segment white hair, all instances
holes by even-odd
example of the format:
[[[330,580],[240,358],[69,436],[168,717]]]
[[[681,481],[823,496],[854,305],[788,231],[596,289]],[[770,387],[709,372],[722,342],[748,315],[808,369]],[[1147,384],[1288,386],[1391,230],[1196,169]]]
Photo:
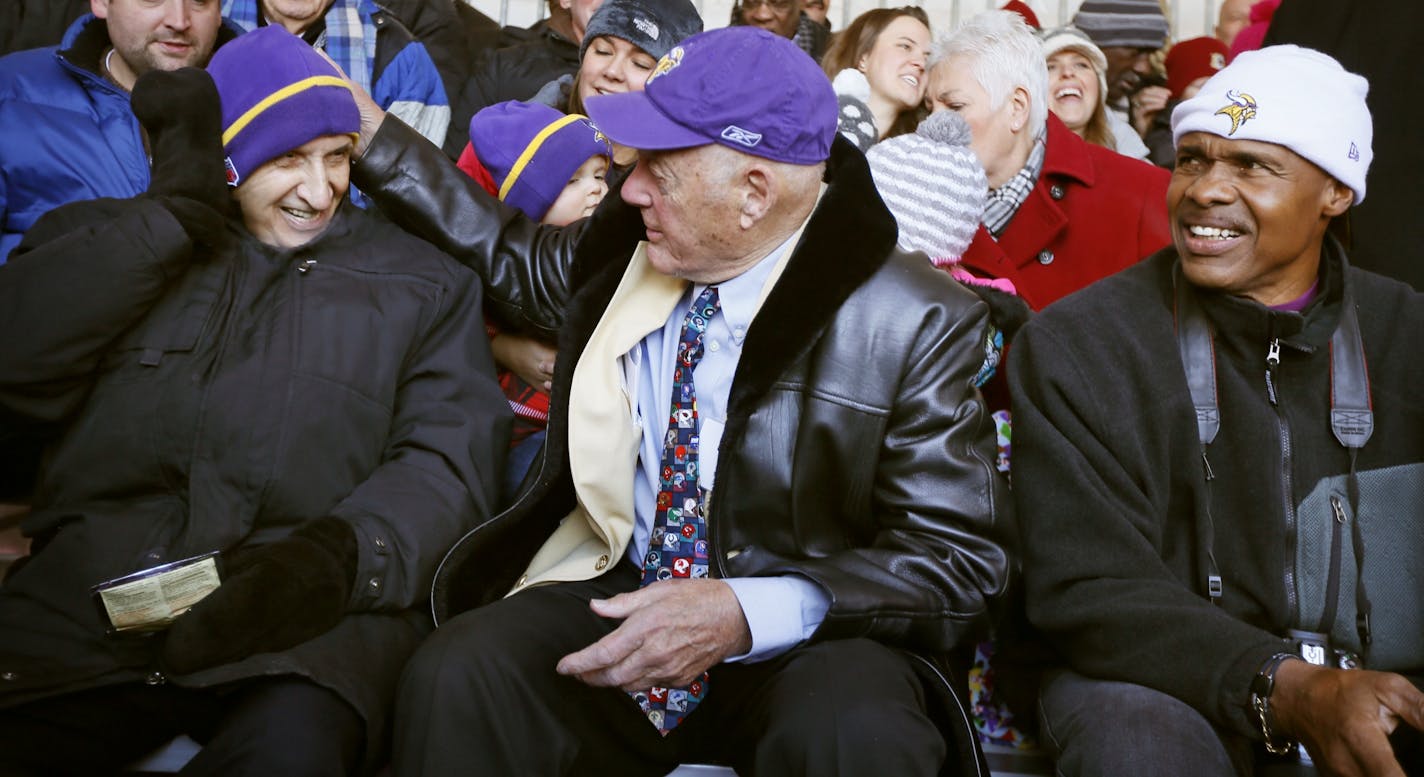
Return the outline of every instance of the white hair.
[[[997,10],[982,12],[964,22],[953,32],[934,41],[929,65],[930,69],[952,57],[964,57],[971,74],[988,95],[992,108],[998,109],[1017,87],[1024,88],[1030,99],[1028,126],[1042,129],[1047,119],[1048,76],[1042,45],[1026,22],[1016,12]]]

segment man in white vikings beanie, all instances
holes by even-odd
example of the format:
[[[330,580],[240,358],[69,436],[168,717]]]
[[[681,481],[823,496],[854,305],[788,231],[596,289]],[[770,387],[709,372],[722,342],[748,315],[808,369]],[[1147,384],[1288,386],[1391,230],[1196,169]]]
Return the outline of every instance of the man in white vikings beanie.
[[[1045,674],[1039,708],[1062,774],[1242,775],[1308,754],[1322,775],[1424,775],[1424,716],[1421,569],[1424,565],[1424,418],[1417,395],[1424,375],[1418,342],[1424,331],[1424,297],[1400,282],[1352,267],[1332,225],[1364,198],[1373,140],[1366,81],[1324,54],[1291,45],[1243,53],[1173,112],[1176,164],[1166,199],[1174,245],[1046,309],[1017,334],[1008,371],[1014,410],[1014,486],[1023,543],[1027,616],[1063,659],[1063,667]]]

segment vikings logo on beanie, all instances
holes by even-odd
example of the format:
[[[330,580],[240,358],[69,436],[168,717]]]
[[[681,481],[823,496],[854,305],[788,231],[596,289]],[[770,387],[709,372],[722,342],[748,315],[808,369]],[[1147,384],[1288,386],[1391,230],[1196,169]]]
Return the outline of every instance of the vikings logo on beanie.
[[[216,85],[222,106],[223,140],[229,186],[235,186],[264,163],[325,135],[355,135],[360,129],[360,114],[349,86],[338,70],[305,42],[279,26],[271,25],[244,34],[222,46],[213,56],[207,69]]]

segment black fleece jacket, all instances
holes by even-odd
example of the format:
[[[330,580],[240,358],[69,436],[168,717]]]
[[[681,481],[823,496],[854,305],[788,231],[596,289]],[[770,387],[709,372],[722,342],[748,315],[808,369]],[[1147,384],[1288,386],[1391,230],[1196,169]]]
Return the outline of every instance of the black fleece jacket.
[[[1376,618],[1372,668],[1411,672],[1424,664],[1417,635],[1423,609],[1416,571],[1424,559],[1424,541],[1416,527],[1424,505],[1424,406],[1416,394],[1424,374],[1417,343],[1424,332],[1424,298],[1397,282],[1350,267],[1333,241],[1325,249],[1318,296],[1302,314],[1276,311],[1219,293],[1196,292],[1215,333],[1215,359],[1221,430],[1206,452],[1214,477],[1209,486],[1174,327],[1174,278],[1177,256],[1171,248],[1044,310],[1018,334],[1009,364],[1014,406],[1014,484],[1022,530],[1029,617],[1076,671],[1096,677],[1137,683],[1173,694],[1216,723],[1254,737],[1246,710],[1249,681],[1265,658],[1283,649],[1286,628],[1315,625],[1324,609],[1321,537],[1329,537],[1332,496],[1344,501],[1349,457],[1330,429],[1330,338],[1347,300],[1357,303],[1375,416],[1373,435],[1359,455],[1359,516],[1364,535],[1364,575]],[[1358,648],[1354,625],[1354,555],[1347,546],[1335,639]],[[1225,586],[1219,607],[1207,600],[1207,549],[1213,549]],[[1274,383],[1278,405],[1268,399],[1266,356],[1270,339],[1279,338],[1282,352]]]

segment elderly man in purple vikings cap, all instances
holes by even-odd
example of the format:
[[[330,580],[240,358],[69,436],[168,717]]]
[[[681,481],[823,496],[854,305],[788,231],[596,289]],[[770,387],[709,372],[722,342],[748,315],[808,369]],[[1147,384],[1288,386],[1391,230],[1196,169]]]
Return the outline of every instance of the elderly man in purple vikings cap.
[[[621,187],[578,231],[546,447],[515,505],[456,544],[436,577],[433,605],[441,625],[407,668],[399,700],[395,768],[398,774],[661,774],[688,760],[730,763],[742,774],[934,774],[975,768],[976,750],[942,657],[977,631],[1006,586],[1012,521],[994,467],[994,430],[973,383],[992,335],[986,306],[919,255],[897,251],[895,221],[876,195],[865,159],[836,134],[836,98],[816,64],[787,39],[740,26],[693,36],[664,56],[643,92],[591,98],[587,110],[609,139],[638,149],[640,161]],[[571,231],[536,231],[469,194],[439,190],[437,196],[495,215],[482,227],[447,213],[447,224],[463,235],[490,229],[486,283],[497,289],[570,241]],[[388,142],[404,129],[384,120],[357,170],[388,196],[424,166],[432,148]]]

